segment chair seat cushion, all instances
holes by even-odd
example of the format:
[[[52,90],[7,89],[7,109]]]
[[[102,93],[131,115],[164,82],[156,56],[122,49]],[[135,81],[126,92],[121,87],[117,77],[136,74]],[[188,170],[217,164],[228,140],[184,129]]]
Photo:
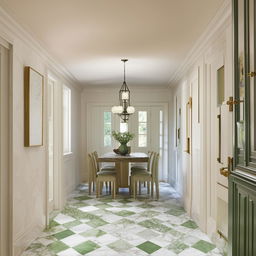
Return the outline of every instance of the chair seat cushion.
[[[131,168],[131,172],[145,171],[147,171],[147,169],[142,167],[136,166],[135,166]]]
[[[108,175],[114,175],[112,176],[116,175],[116,172],[114,171],[99,171],[101,172],[97,172],[98,177],[99,176]]]
[[[104,171],[109,172],[115,172],[116,171],[115,167],[109,167],[111,166],[107,167],[104,167],[100,169],[100,172]]]
[[[141,176],[139,175],[146,176],[152,176],[150,175],[152,174],[147,171],[135,171],[131,173],[131,176]]]

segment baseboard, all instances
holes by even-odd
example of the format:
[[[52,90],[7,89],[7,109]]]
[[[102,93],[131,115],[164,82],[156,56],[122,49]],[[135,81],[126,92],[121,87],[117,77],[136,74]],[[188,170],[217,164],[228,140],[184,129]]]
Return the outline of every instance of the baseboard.
[[[43,225],[31,225],[26,231],[19,235],[17,239],[13,241],[13,256],[20,256],[26,249],[40,234],[43,231],[44,227]]]

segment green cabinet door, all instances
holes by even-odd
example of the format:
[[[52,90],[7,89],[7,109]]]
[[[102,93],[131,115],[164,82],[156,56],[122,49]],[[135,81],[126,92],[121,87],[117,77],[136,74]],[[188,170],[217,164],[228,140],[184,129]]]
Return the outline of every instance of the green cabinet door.
[[[232,256],[256,256],[256,183],[235,175],[231,175],[229,179],[231,201],[230,207],[232,207],[231,211],[230,226],[230,244],[232,244]]]
[[[256,256],[256,56],[256,42],[255,38],[256,32],[256,0],[233,0],[233,28],[234,70],[233,74],[234,88],[234,155],[233,167],[229,179],[229,256]]]

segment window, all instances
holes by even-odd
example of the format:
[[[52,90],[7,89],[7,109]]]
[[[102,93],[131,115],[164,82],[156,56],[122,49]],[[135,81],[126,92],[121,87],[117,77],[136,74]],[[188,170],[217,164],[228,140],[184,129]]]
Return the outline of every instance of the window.
[[[147,111],[139,111],[138,114],[138,146],[141,147],[147,147]]]
[[[110,147],[112,146],[111,133],[111,112],[104,112],[104,147]]]
[[[64,155],[67,154],[71,153],[71,91],[68,87],[64,86],[63,87],[63,149]]]
[[[160,155],[162,155],[163,149],[163,112],[164,111],[160,110],[159,115],[159,151]]]

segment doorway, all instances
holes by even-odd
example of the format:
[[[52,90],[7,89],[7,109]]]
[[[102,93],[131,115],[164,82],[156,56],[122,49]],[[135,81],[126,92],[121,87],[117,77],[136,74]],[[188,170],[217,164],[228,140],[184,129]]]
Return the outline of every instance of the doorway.
[[[11,205],[10,182],[10,119],[10,77],[10,53],[9,44],[0,38],[0,255],[12,255],[11,250]]]
[[[60,181],[59,179],[60,175],[59,171],[60,161],[60,156],[59,152],[60,148],[58,128],[60,125],[61,121],[58,114],[60,104],[58,94],[58,84],[57,80],[53,79],[52,77],[48,77],[47,90],[47,130],[48,134],[47,138],[48,152],[48,192],[47,190],[48,206],[47,215],[49,216],[51,212],[60,208]]]

